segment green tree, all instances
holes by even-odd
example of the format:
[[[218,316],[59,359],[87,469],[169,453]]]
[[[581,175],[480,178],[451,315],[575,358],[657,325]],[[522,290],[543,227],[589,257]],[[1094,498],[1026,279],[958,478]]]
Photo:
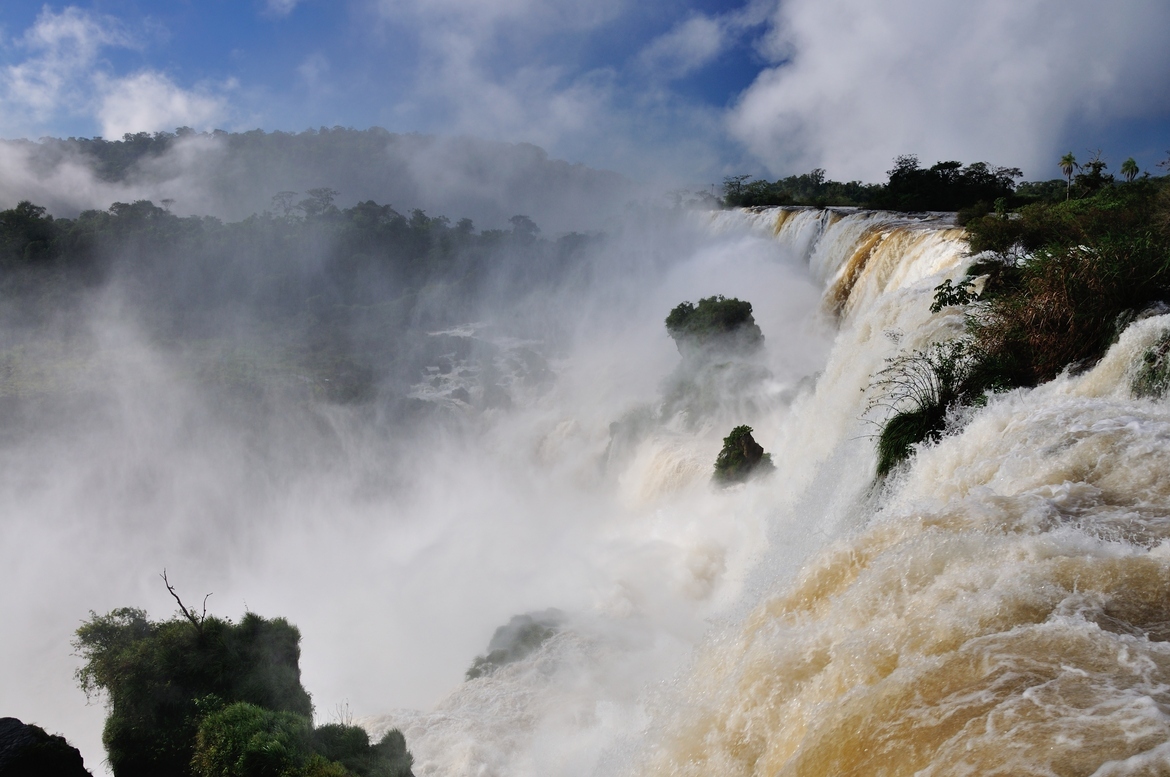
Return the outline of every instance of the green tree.
[[[1121,174],[1125,177],[1127,183],[1131,183],[1140,171],[1136,162],[1132,156],[1124,161],[1119,169]]]
[[[1091,195],[1106,187],[1113,186],[1114,177],[1104,172],[1107,168],[1107,164],[1102,158],[1101,150],[1098,150],[1090,161],[1082,166],[1082,172],[1076,176],[1074,180],[1083,192]]]
[[[51,215],[47,215],[45,208],[26,201],[21,201],[11,210],[0,211],[0,265],[11,265],[21,263],[32,263],[51,257],[58,237],[59,228]]]
[[[404,736],[398,729],[391,729],[376,743],[372,744],[366,731],[360,727],[335,723],[321,726],[313,730],[313,747],[316,754],[330,762],[340,764],[348,773],[362,777],[412,777],[413,756],[407,750]]]
[[[341,192],[328,187],[312,188],[307,191],[309,197],[299,202],[298,206],[305,214],[308,219],[328,213],[333,207],[334,198]]]
[[[284,218],[288,218],[292,211],[297,208],[296,199],[298,192],[292,191],[280,191],[271,198],[272,205],[280,210]]]
[[[104,691],[108,712],[103,739],[115,777],[178,777],[192,774],[190,766],[201,713],[196,701],[213,694],[228,703],[247,702],[274,712],[284,712],[308,718],[312,711],[311,699],[300,683],[298,630],[282,618],[269,620],[248,612],[238,624],[215,617],[197,618],[184,617],[152,623],[141,609],[122,608],[101,616],[95,614],[78,629],[74,645],[84,662],[76,676],[87,695]]]
[[[1067,180],[1066,193],[1066,202],[1071,196],[1071,190],[1072,174],[1079,168],[1074,155],[1071,151],[1060,158],[1060,167]]]
[[[741,205],[740,200],[746,185],[753,176],[744,174],[744,175],[729,176],[725,178],[723,182],[724,202],[730,206]]]

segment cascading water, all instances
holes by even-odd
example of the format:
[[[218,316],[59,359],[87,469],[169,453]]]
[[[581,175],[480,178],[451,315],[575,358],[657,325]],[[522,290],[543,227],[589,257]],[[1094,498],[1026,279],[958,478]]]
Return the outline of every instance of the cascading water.
[[[854,491],[854,519],[790,581],[761,584],[760,599],[748,615],[707,642],[653,725],[652,743],[637,761],[638,773],[684,775],[1170,774],[1170,509],[1170,416],[1163,402],[1130,397],[1133,364],[1170,326],[1170,316],[1157,316],[1131,326],[1100,364],[1085,374],[992,398],[959,432],[925,448],[866,506]],[[929,313],[930,290],[963,262],[951,229],[923,233],[874,225],[866,228],[830,270],[827,303],[843,311],[842,329],[815,393],[791,418],[807,434],[817,427],[837,428],[863,412],[857,383],[894,349],[919,347],[957,332],[954,312]],[[837,380],[855,395],[852,408],[829,404]],[[822,526],[831,515],[814,511],[798,518]],[[872,473],[872,453],[853,460]],[[899,256],[880,256],[890,244]]]
[[[876,417],[866,413],[872,376],[892,357],[964,334],[961,309],[930,313],[934,287],[966,269],[964,235],[944,216],[787,208],[713,213],[679,237],[673,228],[616,237],[614,263],[626,272],[565,296],[562,319],[583,322],[559,352],[479,325],[441,332],[443,357],[420,377],[412,399],[439,405],[460,423],[387,442],[362,409],[314,409],[314,431],[284,430],[269,449],[236,434],[184,379],[184,366],[124,327],[92,328],[111,409],[28,446],[0,448],[7,544],[0,558],[36,599],[5,593],[8,619],[37,639],[6,644],[7,664],[38,669],[6,675],[7,694],[44,705],[32,711],[78,740],[89,764],[99,763],[101,708],[53,717],[80,704],[65,661],[69,635],[87,611],[134,604],[163,612],[172,604],[153,578],[161,568],[201,571],[222,615],[243,606],[291,618],[304,632],[302,667],[322,720],[344,698],[362,715],[392,705],[414,707],[360,720],[374,731],[400,726],[416,759],[415,775],[1170,774],[1170,447],[1165,402],[1130,397],[1131,366],[1170,326],[1167,315],[1135,322],[1094,370],[995,398],[952,422],[954,434],[923,448],[884,485],[874,482]],[[766,339],[764,355],[699,375],[683,374],[661,323],[674,304],[716,294],[750,299]],[[747,422],[777,465],[774,475],[724,490],[711,486],[711,468],[724,434]],[[561,611],[528,644],[460,681],[496,625],[553,607]],[[487,402],[489,385],[507,385],[513,406]],[[68,612],[65,622],[37,632],[47,612]],[[320,451],[296,447],[305,440],[330,442]],[[76,561],[49,569],[47,556]]]
[[[423,774],[660,774],[665,775],[1170,774],[1170,415],[1163,402],[1131,398],[1128,384],[1139,355],[1170,328],[1170,315],[1133,324],[1095,369],[1030,390],[1005,393],[960,420],[956,433],[924,448],[883,487],[874,482],[873,420],[865,417],[870,378],[895,354],[961,335],[964,323],[957,308],[930,313],[934,287],[967,265],[962,233],[942,218],[907,219],[879,213],[798,209],[717,213],[711,227],[719,234],[771,233],[781,251],[801,255],[824,290],[819,316],[839,322],[834,342],[813,385],[758,418],[779,471],[730,494],[710,494],[705,467],[678,464],[679,437],[666,428],[642,441],[625,477],[654,481],[652,460],[673,472],[642,506],[712,522],[757,522],[743,537],[704,537],[708,557],[690,559],[692,580],[710,579],[697,601],[722,588],[723,597],[687,614],[717,621],[688,659],[695,624],[673,632],[640,607],[596,610],[524,660],[466,684],[430,714],[395,714],[379,722],[404,725]],[[731,561],[719,554],[746,541],[760,544]],[[680,538],[695,525],[657,527]],[[756,293],[756,310],[767,309],[768,296]],[[667,498],[686,494],[685,507]]]

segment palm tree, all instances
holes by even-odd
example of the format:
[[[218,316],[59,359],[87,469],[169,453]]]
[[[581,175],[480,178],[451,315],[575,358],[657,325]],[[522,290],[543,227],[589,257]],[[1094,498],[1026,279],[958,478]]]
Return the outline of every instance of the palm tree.
[[[1131,157],[1121,164],[1119,171],[1125,178],[1127,182],[1131,182],[1139,174],[1139,168],[1134,159]]]
[[[1066,176],[1068,182],[1066,192],[1066,201],[1071,197],[1071,180],[1073,172],[1079,168],[1072,151],[1063,156],[1060,161],[1060,166],[1062,171]]]

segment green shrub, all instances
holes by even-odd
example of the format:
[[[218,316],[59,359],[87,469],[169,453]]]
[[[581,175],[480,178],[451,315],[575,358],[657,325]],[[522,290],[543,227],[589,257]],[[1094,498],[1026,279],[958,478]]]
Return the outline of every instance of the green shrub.
[[[770,472],[775,469],[770,454],[765,453],[762,447],[752,437],[752,427],[741,425],[734,428],[728,436],[724,438],[722,448],[716,459],[714,467],[714,480],[723,486],[745,481],[751,476]]]
[[[935,288],[934,301],[930,309],[932,313],[939,313],[944,307],[968,305],[977,300],[978,296],[974,291],[974,283],[966,279],[955,286],[948,278]]]
[[[310,718],[293,713],[272,711],[244,702],[237,702],[205,716],[198,728],[192,763],[194,773],[200,777],[300,777],[312,756],[312,735]]]
[[[1014,218],[990,216],[974,220],[966,226],[972,252],[990,251],[992,259],[980,261],[982,266],[992,268],[978,304],[971,309],[969,322],[974,348],[985,372],[996,374],[1002,385],[1031,386],[1051,379],[1067,368],[1087,367],[1099,360],[1118,335],[1118,325],[1153,303],[1170,298],[1170,189],[1156,178],[1102,188],[1093,197],[1056,203],[1041,202],[1022,208]]]
[[[349,773],[362,777],[411,777],[412,756],[407,750],[404,736],[396,729],[387,732],[377,744],[371,745],[367,732],[359,727],[340,724],[326,724],[313,730],[313,748],[322,759],[339,764]]]
[[[885,475],[907,457],[916,443],[941,439],[949,407],[981,403],[988,392],[1035,385],[1052,379],[1067,369],[1085,369],[1100,359],[1137,312],[1170,298],[1170,187],[1155,178],[1113,187],[1103,178],[1092,196],[1066,202],[1036,201],[1010,216],[1000,213],[974,218],[966,225],[971,252],[987,252],[968,270],[968,277],[986,275],[982,292],[976,299],[969,281],[941,284],[936,290],[932,311],[951,305],[967,305],[968,339],[895,358],[875,379],[872,386],[879,393],[870,407],[883,406],[889,411],[878,440],[878,474]],[[1170,345],[1162,341],[1147,352],[1131,387],[1137,395],[1161,395],[1170,383],[1170,368],[1165,357]]]
[[[878,475],[884,477],[909,456],[913,446],[922,442],[940,440],[945,427],[947,412],[951,406],[978,403],[989,387],[966,343],[956,340],[921,351],[917,350],[894,358],[875,376],[870,388],[874,395],[867,410],[883,409],[889,414],[878,436]]]
[[[107,696],[109,712],[103,734],[111,768],[117,777],[410,777],[412,760],[401,733],[394,730],[372,747],[364,729],[331,724],[314,730],[311,724],[312,704],[299,679],[299,631],[282,618],[268,620],[248,612],[238,625],[215,617],[196,616],[179,602],[183,617],[159,623],[149,621],[143,611],[124,607],[101,617],[95,614],[78,631],[74,645],[85,662],[76,675],[87,694],[102,690]]]

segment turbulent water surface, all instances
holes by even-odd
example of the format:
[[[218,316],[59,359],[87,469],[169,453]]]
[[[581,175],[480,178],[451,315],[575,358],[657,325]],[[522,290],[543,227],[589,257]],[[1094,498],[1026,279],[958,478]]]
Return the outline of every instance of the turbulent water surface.
[[[314,422],[332,447],[303,461],[290,451],[302,437],[242,441],[216,416],[187,393],[178,367],[108,320],[94,326],[103,359],[134,379],[111,381],[122,403],[89,426],[4,452],[4,580],[25,582],[37,596],[3,593],[6,617],[31,636],[5,654],[7,664],[36,670],[4,673],[5,700],[75,736],[91,765],[98,761],[101,707],[84,708],[70,683],[69,634],[87,611],[137,603],[161,617],[170,605],[152,573],[186,566],[193,591],[212,590],[224,616],[244,609],[287,616],[302,628],[304,678],[323,720],[348,708],[374,733],[395,725],[405,732],[418,775],[1092,775],[1170,773],[1170,416],[1164,402],[1130,396],[1133,365],[1170,326],[1170,315],[1132,324],[1097,367],[1031,390],[1009,392],[952,419],[952,435],[923,448],[885,483],[876,482],[871,379],[891,357],[963,334],[962,310],[929,311],[935,285],[967,269],[963,234],[947,218],[799,208],[720,212],[668,239],[653,232],[627,238],[623,255],[648,266],[637,294],[597,283],[564,305],[581,323],[561,346],[494,333],[488,321],[435,335],[476,342],[420,376],[413,396],[468,415],[463,424],[404,441],[344,409],[322,409]],[[672,305],[716,293],[751,300],[767,341],[764,355],[687,370],[661,326]],[[778,467],[772,476],[720,491],[709,480],[722,435],[741,422],[750,424]],[[510,404],[480,411],[485,370],[509,388]],[[463,680],[497,627],[526,612],[492,643],[498,660]]]

